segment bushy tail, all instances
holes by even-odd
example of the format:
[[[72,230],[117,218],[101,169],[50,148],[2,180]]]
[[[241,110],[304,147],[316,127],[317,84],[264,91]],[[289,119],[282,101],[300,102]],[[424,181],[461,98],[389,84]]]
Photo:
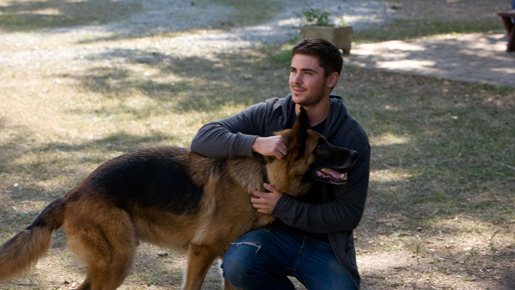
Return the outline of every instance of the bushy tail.
[[[62,225],[64,220],[64,200],[59,198],[45,208],[43,211],[31,225],[21,232],[9,240],[4,244],[0,246],[0,281],[5,280],[19,274],[30,266],[35,264],[40,257],[45,253],[49,246],[52,233]]]

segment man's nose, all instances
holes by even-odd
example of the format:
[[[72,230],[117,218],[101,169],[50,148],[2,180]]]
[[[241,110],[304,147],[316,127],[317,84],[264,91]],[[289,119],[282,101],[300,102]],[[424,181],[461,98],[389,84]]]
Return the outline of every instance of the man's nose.
[[[297,73],[299,74],[294,75],[293,80],[293,82],[297,83],[301,83],[302,81],[302,74]]]

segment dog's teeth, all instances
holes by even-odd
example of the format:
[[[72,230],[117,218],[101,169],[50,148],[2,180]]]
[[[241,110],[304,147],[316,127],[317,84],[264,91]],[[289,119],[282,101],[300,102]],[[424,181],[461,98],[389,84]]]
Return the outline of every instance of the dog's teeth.
[[[345,177],[345,173],[342,173],[340,177],[342,179],[346,178]]]

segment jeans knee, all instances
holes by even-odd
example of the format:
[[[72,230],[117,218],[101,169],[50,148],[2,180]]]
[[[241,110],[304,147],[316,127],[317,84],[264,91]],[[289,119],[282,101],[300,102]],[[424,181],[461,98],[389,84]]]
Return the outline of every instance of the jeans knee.
[[[254,258],[260,247],[260,244],[246,243],[234,243],[223,257],[223,262],[221,266],[223,270],[223,275],[234,287],[241,287],[247,283],[255,277],[259,277],[258,271]]]

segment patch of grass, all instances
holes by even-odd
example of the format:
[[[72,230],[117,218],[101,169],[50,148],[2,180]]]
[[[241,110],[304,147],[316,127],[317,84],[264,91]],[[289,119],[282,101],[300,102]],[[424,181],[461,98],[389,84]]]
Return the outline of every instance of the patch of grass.
[[[500,164],[515,164],[515,150],[511,144],[515,141],[515,132],[506,125],[512,123],[514,118],[510,112],[515,105],[515,90],[482,85],[389,73],[377,73],[350,67],[344,77],[346,85],[343,93],[351,111],[364,125],[371,138],[372,148],[372,166],[370,194],[364,221],[372,220],[376,222],[364,222],[357,230],[358,241],[364,236],[376,237],[369,243],[358,243],[359,253],[394,251],[412,252],[418,257],[420,265],[412,264],[413,269],[423,272],[430,259],[436,259],[430,265],[448,268],[457,259],[466,264],[465,268],[472,276],[494,279],[483,275],[477,263],[483,259],[488,261],[481,265],[501,274],[504,268],[514,264],[505,260],[499,261],[501,251],[513,259],[513,225],[509,225],[515,218],[514,212],[506,209],[515,202],[511,189],[515,184],[515,170]],[[492,253],[489,243],[493,236],[500,239],[496,244],[502,244],[504,249]],[[399,237],[407,234],[418,238],[399,247]],[[429,277],[413,270],[402,284],[411,286],[409,277]],[[446,287],[449,280],[440,282],[436,279],[430,284],[434,287]],[[374,277],[378,272],[364,272],[365,279]],[[466,245],[456,250],[453,245]]]
[[[237,27],[260,24],[278,15],[282,8],[282,4],[281,1],[275,0],[264,0],[260,1],[248,0],[212,0],[213,2],[228,6],[229,7],[234,9],[235,11],[222,26]]]
[[[513,89],[368,70],[346,66],[341,81],[345,86],[336,87],[335,93],[343,95],[351,113],[363,124],[370,137],[373,153],[370,194],[363,222],[356,232],[358,254],[400,252],[415,255],[413,269],[386,283],[392,287],[409,284],[410,276],[425,279],[430,271],[424,268],[428,261],[443,271],[455,271],[452,261],[460,261],[470,274],[481,275],[481,268],[473,266],[480,261],[482,266],[500,272],[511,264],[509,257],[513,258],[512,223],[515,215],[510,206],[515,201],[511,193],[515,180],[515,172],[505,165],[515,165],[513,144],[515,137],[508,125],[515,121],[512,113],[515,97]],[[45,74],[36,70],[32,72],[39,90],[35,92],[11,79],[0,118],[3,133],[0,137],[0,176],[2,231],[3,239],[28,225],[45,204],[74,186],[100,163],[120,154],[149,146],[172,145],[187,146],[197,129],[206,122],[234,114],[249,105],[269,97],[286,95],[289,60],[286,47],[278,46],[231,55],[222,55],[208,61],[193,58],[177,59],[153,53],[143,62],[142,53],[128,54],[123,63],[116,62],[116,58],[100,58],[114,63],[110,66],[91,65],[73,73],[65,67],[56,66],[53,71],[62,80],[58,86],[47,81]],[[148,285],[165,288],[171,283],[180,284],[180,273],[159,262],[150,268],[137,264],[126,285]],[[381,271],[371,273],[364,270],[363,279],[381,284],[386,280],[373,278],[384,275]],[[48,260],[60,265],[62,257],[51,254]],[[219,283],[218,273],[214,273],[207,283]],[[46,278],[34,284],[63,282]],[[80,281],[80,268],[71,276],[76,282]],[[432,287],[445,287],[444,282],[433,282]],[[61,242],[56,250],[67,251]],[[459,248],[446,246],[466,244]]]
[[[291,47],[287,47],[289,48],[283,49],[281,48],[279,52],[280,53],[278,53],[271,55],[269,59],[271,63],[273,63],[277,65],[283,65],[288,62],[291,61]]]
[[[487,19],[473,20],[475,19],[449,21],[434,19],[392,19],[389,23],[384,26],[379,28],[375,27],[370,29],[362,30],[354,34],[354,40],[358,43],[378,42],[392,40],[406,40],[429,36],[445,34],[460,34],[486,32],[494,30],[499,30],[503,29],[502,23],[497,19]]]
[[[43,28],[64,27],[78,25],[99,24],[108,22],[125,17],[133,13],[141,10],[141,4],[125,1],[94,0],[90,1],[62,1],[58,0],[40,1],[16,0],[18,1],[0,0],[0,30],[7,31],[29,31]]]
[[[501,20],[497,17],[496,13],[508,9],[508,4],[502,0],[481,1],[483,0],[465,1],[457,1],[435,0],[430,2],[426,1],[394,0],[387,1],[390,6],[396,8],[391,11],[391,18],[382,27],[374,27],[354,33],[354,40],[358,43],[377,42],[391,40],[407,40],[422,37],[446,34],[456,34],[485,32],[504,29]]]

